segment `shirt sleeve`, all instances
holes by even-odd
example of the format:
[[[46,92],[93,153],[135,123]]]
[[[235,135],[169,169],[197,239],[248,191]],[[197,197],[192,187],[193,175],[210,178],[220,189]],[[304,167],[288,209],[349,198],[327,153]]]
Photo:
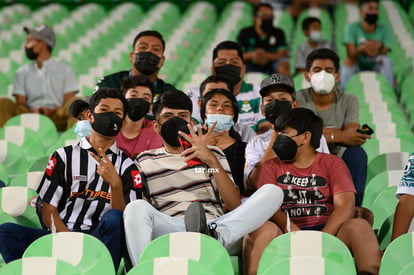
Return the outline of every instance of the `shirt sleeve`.
[[[138,199],[142,199],[142,180],[141,175],[137,167],[132,161],[132,160],[129,159],[127,160],[130,164],[121,175],[121,179],[123,184],[124,197],[125,201],[126,204],[130,202]]]
[[[382,26],[383,28],[384,34],[384,38],[382,42],[385,46],[386,47],[390,50],[391,50],[392,46],[392,32],[390,28],[388,26],[384,25]]]
[[[58,152],[54,152],[49,159],[45,172],[37,191],[41,200],[59,209],[59,203],[65,200],[66,195],[65,188],[66,183],[65,174],[66,166],[64,162]]]
[[[258,187],[259,188],[264,185],[267,184],[276,184],[277,182],[277,176],[276,178],[277,172],[277,168],[275,164],[275,159],[271,159],[266,161],[262,169],[259,180]]]
[[[396,192],[397,198],[399,198],[399,196],[403,194],[407,194],[414,195],[414,154],[412,154],[409,159],[405,167],[403,175]]]
[[[244,176],[247,182],[250,174],[254,168],[257,163],[259,162],[263,155],[263,148],[260,148],[258,139],[255,139],[247,143],[245,151],[245,163]]]
[[[21,95],[26,96],[26,92],[24,88],[25,71],[25,67],[21,67],[17,70],[16,74],[13,87],[13,91],[12,94],[15,95]]]
[[[343,105],[346,106],[346,112],[345,116],[344,125],[348,124],[349,123],[359,123],[359,102],[357,97],[353,95],[348,94],[344,94],[347,96],[346,103]]]
[[[75,73],[71,66],[65,64],[66,66],[65,74],[64,93],[77,92],[79,91],[79,88]]]
[[[351,192],[356,193],[356,191],[352,179],[351,175],[348,168],[343,160],[337,156],[331,155],[331,160],[328,161],[331,167],[327,170],[330,171],[329,176],[329,184],[331,188],[332,192],[332,196],[344,192]]]
[[[355,44],[353,36],[353,24],[346,24],[343,36],[343,44]]]

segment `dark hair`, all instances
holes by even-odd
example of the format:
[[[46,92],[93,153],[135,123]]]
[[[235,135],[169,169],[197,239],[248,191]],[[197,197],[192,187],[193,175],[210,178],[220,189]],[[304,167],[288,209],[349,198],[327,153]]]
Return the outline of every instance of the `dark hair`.
[[[155,93],[153,84],[149,78],[145,75],[136,75],[134,76],[130,76],[123,79],[121,84],[121,88],[124,96],[125,96],[128,90],[135,87],[140,86],[147,87],[151,90],[152,98],[154,97],[154,93]]]
[[[253,16],[257,16],[257,14],[260,9],[260,8],[264,7],[269,8],[273,11],[273,8],[271,4],[267,3],[260,3],[256,5],[255,4],[253,11]]]
[[[135,47],[135,45],[138,39],[145,36],[152,36],[157,38],[161,41],[163,48],[163,53],[165,50],[165,42],[162,35],[158,31],[152,30],[146,30],[141,32],[136,35],[133,41],[132,48],[133,50]]]
[[[232,85],[227,77],[223,75],[209,75],[200,85],[200,90],[199,88],[200,93],[200,97],[202,97],[208,83],[218,83],[222,82],[226,84],[230,92],[233,92],[233,85]]]
[[[191,114],[192,112],[192,102],[190,98],[183,92],[179,90],[169,90],[161,94],[161,95],[158,101],[156,101],[153,105],[153,112],[156,120],[157,119],[158,119],[160,113],[163,108],[168,107],[166,108],[189,110]]]
[[[319,18],[315,17],[309,17],[305,18],[302,22],[302,30],[304,31],[308,29],[309,29],[310,25],[316,22],[319,23],[321,23],[321,20]]]
[[[368,3],[372,2],[379,3],[379,0],[359,0],[359,6],[361,6]]]
[[[203,123],[205,121],[206,117],[205,111],[207,102],[216,94],[221,94],[225,96],[231,101],[233,109],[234,114],[233,117],[233,121],[237,123],[239,113],[238,108],[238,103],[236,97],[230,92],[224,89],[212,89],[206,94],[202,97],[201,105],[200,110],[200,115]]]
[[[276,119],[275,124],[275,131],[281,131],[289,127],[297,130],[298,134],[301,134],[307,131],[311,132],[311,144],[316,150],[320,145],[320,141],[323,129],[323,122],[321,118],[315,114],[312,110],[305,108],[294,108],[288,112],[284,112]]]
[[[216,46],[213,50],[213,62],[218,55],[218,51],[223,50],[236,50],[238,55],[244,63],[243,55],[243,51],[241,47],[237,42],[227,40],[222,42],[221,42],[218,44]]]
[[[123,117],[125,118],[128,108],[128,104],[120,89],[116,88],[112,88],[102,87],[96,90],[91,97],[89,101],[89,108],[92,113],[94,113],[94,110],[96,106],[100,103],[101,99],[108,98],[112,98],[121,100],[124,110],[124,115]]]
[[[329,59],[333,62],[336,72],[339,72],[339,58],[337,54],[333,50],[326,48],[320,48],[312,51],[308,56],[306,62],[306,71],[309,72],[315,59]]]

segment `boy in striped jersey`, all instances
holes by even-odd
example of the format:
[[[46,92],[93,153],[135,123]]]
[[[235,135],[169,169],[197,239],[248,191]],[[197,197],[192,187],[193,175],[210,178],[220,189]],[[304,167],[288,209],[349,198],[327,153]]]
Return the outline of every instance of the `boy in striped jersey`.
[[[53,153],[49,160],[45,173],[38,189],[39,199],[42,205],[41,216],[45,229],[30,228],[11,223],[0,224],[0,252],[6,262],[20,258],[27,247],[34,241],[44,235],[55,232],[75,231],[90,234],[101,240],[107,247],[112,257],[116,271],[119,265],[123,248],[124,238],[122,212],[128,202],[142,198],[141,187],[138,181],[138,171],[132,160],[116,146],[115,137],[121,128],[123,120],[127,112],[127,102],[119,89],[101,88],[91,97],[87,116],[92,128],[90,137],[83,137],[79,143],[59,149]]]
[[[152,240],[161,235],[172,232],[197,231],[203,233],[212,233],[228,250],[231,254],[239,252],[243,236],[256,229],[275,213],[280,206],[283,199],[282,190],[274,185],[268,185],[259,190],[250,198],[241,204],[239,191],[233,181],[228,163],[224,154],[218,147],[206,145],[213,136],[214,126],[210,127],[206,135],[202,135],[200,130],[197,136],[190,125],[191,119],[192,104],[190,98],[181,91],[172,90],[164,93],[153,109],[155,117],[154,130],[162,135],[164,147],[142,152],[136,160],[147,200],[137,200],[127,206],[124,213],[124,219],[127,247],[132,264],[136,265],[143,250]],[[189,216],[189,209],[195,210]],[[181,146],[187,144],[190,148]]]

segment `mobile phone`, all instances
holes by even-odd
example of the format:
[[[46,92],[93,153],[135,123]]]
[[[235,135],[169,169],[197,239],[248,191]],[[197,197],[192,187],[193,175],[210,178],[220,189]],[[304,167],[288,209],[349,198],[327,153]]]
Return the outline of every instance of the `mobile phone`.
[[[184,152],[187,149],[192,147],[192,144],[179,135],[178,134],[178,139],[182,149]],[[196,158],[194,158],[188,161],[187,160],[187,164],[191,167],[199,164],[203,164],[203,163],[200,159]]]
[[[371,135],[375,132],[374,131],[369,125],[365,124],[363,124],[359,129],[358,127],[357,132],[363,134],[367,135]]]

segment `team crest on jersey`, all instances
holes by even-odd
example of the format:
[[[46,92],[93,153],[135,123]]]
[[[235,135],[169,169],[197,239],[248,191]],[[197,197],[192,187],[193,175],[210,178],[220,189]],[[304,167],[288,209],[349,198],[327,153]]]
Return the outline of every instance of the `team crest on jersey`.
[[[244,100],[246,101],[243,101],[241,109],[241,113],[246,113],[252,111],[252,108],[249,101],[248,100]]]
[[[135,189],[136,188],[142,188],[142,179],[140,174],[139,171],[135,170],[133,170],[132,172],[131,170],[131,174],[133,181]]]
[[[51,156],[47,165],[46,172],[46,174],[50,177],[53,172],[56,165],[56,158],[52,157]]]

